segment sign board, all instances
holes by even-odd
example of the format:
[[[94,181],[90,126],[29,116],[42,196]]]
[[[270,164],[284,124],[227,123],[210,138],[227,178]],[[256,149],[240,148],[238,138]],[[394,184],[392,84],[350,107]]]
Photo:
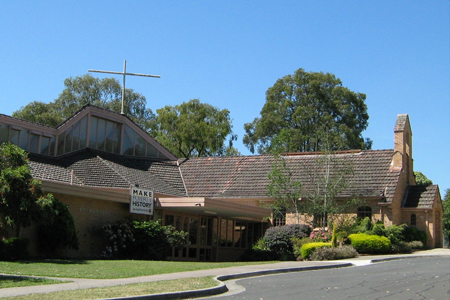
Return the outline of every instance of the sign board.
[[[133,187],[130,190],[130,213],[153,215],[153,209],[154,203],[153,194],[153,190],[144,189]]]

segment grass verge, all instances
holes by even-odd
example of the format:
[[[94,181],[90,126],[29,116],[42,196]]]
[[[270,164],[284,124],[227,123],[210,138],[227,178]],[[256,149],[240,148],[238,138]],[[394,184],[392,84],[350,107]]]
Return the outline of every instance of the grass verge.
[[[108,279],[126,278],[150,275],[164,274],[217,268],[221,268],[245,265],[272,263],[274,262],[226,262],[222,263],[192,262],[156,261],[120,260],[37,260],[35,261],[28,261],[8,262],[0,261],[0,269],[4,274],[68,278]]]
[[[52,300],[69,299],[73,300],[90,299],[99,299],[136,296],[143,295],[167,293],[208,288],[216,286],[219,284],[211,277],[202,277],[198,278],[191,278],[180,280],[172,280],[142,283],[119,286],[87,289],[48,293],[44,294],[32,294],[23,296],[19,296],[10,298],[16,300]]]

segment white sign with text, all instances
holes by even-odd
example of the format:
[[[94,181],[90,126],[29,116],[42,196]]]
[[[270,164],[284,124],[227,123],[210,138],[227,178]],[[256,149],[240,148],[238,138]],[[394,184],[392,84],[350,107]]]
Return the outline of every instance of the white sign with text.
[[[130,213],[153,215],[153,190],[144,189],[133,187],[130,190]]]

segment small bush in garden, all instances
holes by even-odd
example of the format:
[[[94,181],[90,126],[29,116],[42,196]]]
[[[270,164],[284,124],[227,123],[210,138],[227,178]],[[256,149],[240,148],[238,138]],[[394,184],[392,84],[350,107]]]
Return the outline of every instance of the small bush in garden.
[[[245,252],[240,259],[240,261],[267,261],[276,260],[278,259],[278,255],[267,248],[265,244],[265,239],[261,238],[253,245],[251,249],[246,250]]]
[[[408,242],[408,243],[413,250],[417,250],[424,249],[424,244],[420,241],[411,241],[413,242]]]
[[[103,252],[103,256],[107,258],[132,259],[145,259],[164,260],[173,247],[179,247],[187,243],[188,233],[183,231],[178,231],[172,226],[162,226],[159,221],[142,222],[138,221],[122,220],[114,223],[108,224],[103,227],[107,240],[107,244],[106,251]]]
[[[10,261],[11,260],[22,260],[28,258],[28,252],[29,240],[25,238],[18,238],[14,237],[9,239],[0,240],[0,260]]]
[[[332,234],[326,230],[325,230],[321,228],[318,229],[314,229],[311,233],[309,237],[313,240],[319,242],[319,241],[326,242],[330,241],[332,236]]]
[[[264,237],[267,248],[276,253],[280,255],[288,253],[293,253],[293,249],[292,238],[297,237],[301,238],[309,236],[311,232],[311,228],[309,226],[300,224],[291,224],[282,226],[272,227],[267,230]]]
[[[304,244],[315,242],[308,237],[298,238],[299,237],[295,237],[290,240],[292,240],[293,248],[293,253],[295,257],[301,257],[301,249]]]
[[[301,249],[301,257],[304,259],[308,259],[311,254],[317,249],[323,247],[331,247],[333,246],[329,243],[321,242],[314,242],[312,243],[308,243],[304,245],[303,246]]]
[[[427,239],[427,235],[425,231],[420,230],[413,226],[406,226],[403,231],[404,241],[406,242],[421,241],[423,245],[426,245]]]
[[[355,227],[355,232],[361,233],[365,233],[373,229],[373,224],[370,218],[368,217],[367,217],[362,220],[361,220],[359,225]]]
[[[334,260],[350,258],[356,257],[359,255],[358,254],[355,248],[351,246],[347,245],[340,247],[325,247],[317,248],[309,257],[310,260]]]
[[[372,235],[368,235],[363,233],[359,234],[351,234],[349,237],[352,246],[356,249],[358,253],[363,254],[372,254],[389,253],[391,249],[391,243],[389,239],[383,236]]]
[[[403,232],[405,228],[408,225],[404,224],[400,224],[402,225],[393,225],[389,226],[385,229],[384,236],[386,236],[391,242],[394,245],[402,243],[404,240]]]
[[[399,242],[401,243],[393,244],[392,243],[391,249],[391,253],[409,253],[413,252],[413,250],[410,244],[405,242]]]

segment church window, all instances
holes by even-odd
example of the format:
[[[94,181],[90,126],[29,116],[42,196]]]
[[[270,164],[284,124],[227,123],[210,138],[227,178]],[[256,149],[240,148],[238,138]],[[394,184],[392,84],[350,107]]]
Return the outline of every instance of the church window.
[[[368,217],[370,220],[372,216],[372,209],[368,206],[360,206],[362,207],[358,207],[357,212],[357,217],[361,219]]]
[[[29,152],[38,153],[39,151],[39,142],[40,136],[35,134],[30,134],[29,148]]]
[[[412,226],[416,226],[417,220],[416,214],[411,214],[410,219],[410,225]]]

